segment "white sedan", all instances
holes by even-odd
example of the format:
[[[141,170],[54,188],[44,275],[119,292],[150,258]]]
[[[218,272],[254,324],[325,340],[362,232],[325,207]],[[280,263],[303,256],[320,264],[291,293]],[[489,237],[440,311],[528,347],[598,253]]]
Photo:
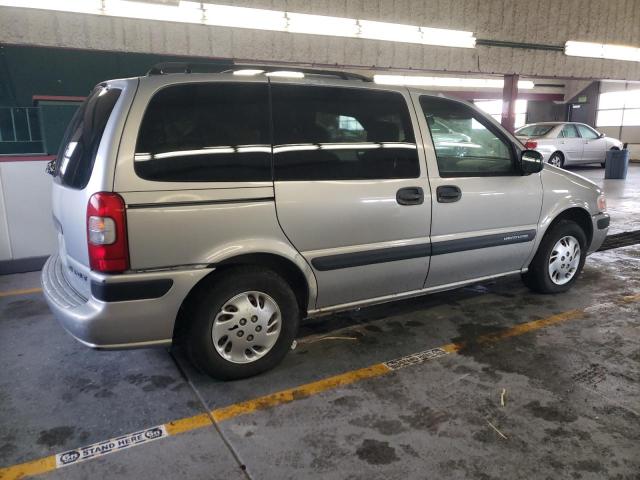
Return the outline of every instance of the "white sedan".
[[[545,161],[553,165],[560,167],[577,164],[600,163],[604,168],[607,150],[619,150],[623,148],[622,142],[616,139],[608,137],[585,124],[570,122],[542,122],[523,126],[515,131],[515,135],[529,149],[537,150],[542,154]]]

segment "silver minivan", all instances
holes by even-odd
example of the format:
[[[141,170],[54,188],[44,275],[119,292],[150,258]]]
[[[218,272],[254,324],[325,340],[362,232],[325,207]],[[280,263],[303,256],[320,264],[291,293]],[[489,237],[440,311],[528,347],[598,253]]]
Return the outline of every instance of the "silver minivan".
[[[252,66],[211,73],[188,66],[156,67],[147,76],[99,83],[73,118],[57,158],[48,168],[54,177],[52,209],[60,247],[43,268],[42,281],[48,304],[65,329],[86,346],[103,349],[162,346],[182,341],[195,365],[213,377],[228,379],[247,377],[273,367],[285,356],[295,338],[300,319],[435,292],[506,275],[520,274],[530,288],[543,293],[565,292],[575,282],[588,254],[600,248],[610,223],[602,193],[591,181],[542,162],[541,154],[529,150],[491,118],[468,103],[425,93],[418,89],[376,85],[365,78],[345,73]]]

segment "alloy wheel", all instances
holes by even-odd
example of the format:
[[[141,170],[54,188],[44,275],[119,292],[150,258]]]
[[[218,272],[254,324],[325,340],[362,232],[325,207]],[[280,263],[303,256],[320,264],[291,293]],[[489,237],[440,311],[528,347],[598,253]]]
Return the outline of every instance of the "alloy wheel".
[[[213,343],[216,350],[223,358],[233,363],[251,363],[263,357],[273,348],[279,337],[282,323],[281,312],[276,302],[267,294],[257,291],[248,291],[239,294],[226,301],[214,319],[211,334]]]
[[[563,285],[569,282],[576,275],[581,258],[581,250],[579,242],[575,237],[568,235],[558,240],[552,250],[548,264],[548,269],[549,275],[553,283],[557,285]]]

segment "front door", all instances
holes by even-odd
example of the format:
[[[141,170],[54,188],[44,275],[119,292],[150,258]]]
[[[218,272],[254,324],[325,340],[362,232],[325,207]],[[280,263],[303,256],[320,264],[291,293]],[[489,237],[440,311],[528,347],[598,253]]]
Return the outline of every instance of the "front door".
[[[606,140],[600,137],[598,133],[586,125],[582,124],[576,124],[579,132],[582,138],[584,151],[583,152],[583,160],[585,163],[592,162],[604,162],[606,153]]]
[[[516,159],[519,152],[504,130],[477,110],[466,103],[444,98],[415,94],[414,100],[423,109],[422,130],[431,134],[432,144],[425,142],[425,150],[433,196],[431,239],[432,243],[432,256],[426,286],[431,287],[521,270],[532,250],[542,205],[541,174],[521,175]],[[450,130],[445,136],[430,130],[430,125],[445,124]]]
[[[558,144],[565,157],[565,164],[581,162],[583,158],[584,143],[578,132],[575,124],[568,123],[564,125],[558,137]]]
[[[431,200],[421,144],[414,133],[415,113],[407,104],[410,99],[405,89],[391,90],[306,85],[273,79],[271,85],[274,134],[274,180],[277,213],[282,229],[292,243],[313,268],[318,284],[317,308],[350,303],[422,288],[429,266],[429,235]]]

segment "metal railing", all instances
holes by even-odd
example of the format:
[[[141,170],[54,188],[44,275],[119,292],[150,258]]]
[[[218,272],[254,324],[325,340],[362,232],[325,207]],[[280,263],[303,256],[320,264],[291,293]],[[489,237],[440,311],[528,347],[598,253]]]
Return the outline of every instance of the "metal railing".
[[[38,107],[0,107],[0,143],[38,142],[42,141],[42,134],[40,126],[39,117],[40,112]]]

